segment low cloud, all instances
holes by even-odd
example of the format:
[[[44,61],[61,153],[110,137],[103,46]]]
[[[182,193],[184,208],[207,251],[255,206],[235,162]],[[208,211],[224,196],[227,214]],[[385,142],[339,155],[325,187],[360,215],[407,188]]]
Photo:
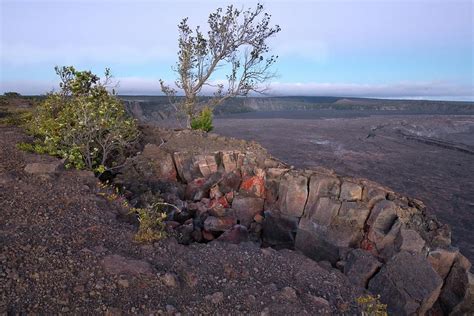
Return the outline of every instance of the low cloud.
[[[272,91],[271,93],[275,95],[305,95],[312,96],[317,95],[340,96],[365,97],[399,98],[450,97],[464,97],[474,99],[473,92],[473,86],[461,85],[457,85],[447,82],[408,82],[385,84],[366,84],[344,83],[284,83],[276,82],[271,85]]]
[[[464,100],[474,101],[474,87],[466,85],[458,85],[448,82],[438,81],[440,82],[406,82],[387,84],[367,84],[345,83],[320,83],[316,82],[304,83],[297,83],[275,82],[271,83],[267,92],[268,96],[330,96],[353,97],[398,98],[423,99]],[[159,78],[123,77],[121,78],[115,78],[117,83],[116,89],[120,95],[160,95]],[[43,94],[53,89],[58,87],[58,82],[52,81],[30,81],[10,81],[2,82],[0,86],[0,92],[3,93],[7,91],[16,91],[22,94]],[[204,95],[212,93],[212,88],[206,87],[203,91]]]

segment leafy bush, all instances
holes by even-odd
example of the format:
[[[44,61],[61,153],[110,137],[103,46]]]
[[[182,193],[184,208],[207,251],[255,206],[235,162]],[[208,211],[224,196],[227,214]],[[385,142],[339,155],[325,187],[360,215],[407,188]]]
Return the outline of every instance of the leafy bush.
[[[123,161],[127,155],[128,151],[137,139],[139,134],[135,120],[129,117],[122,102],[112,93],[108,93],[107,86],[111,77],[108,68],[105,72],[105,81],[101,82],[99,77],[88,71],[78,71],[71,67],[54,68],[61,80],[60,86],[61,91],[57,93],[50,93],[44,101],[37,107],[36,112],[28,127],[29,131],[38,139],[33,147],[35,151],[66,158],[67,165],[80,169],[87,168],[101,173],[115,167]]]
[[[202,130],[206,132],[212,131],[213,127],[212,123],[213,119],[213,114],[211,108],[207,107],[205,107],[199,114],[199,115],[193,118],[191,122],[191,128],[197,130]]]
[[[161,204],[157,203],[149,207],[145,208],[132,208],[131,212],[134,212],[138,215],[139,227],[137,232],[134,237],[135,241],[140,242],[153,242],[162,239],[166,236],[164,220],[165,220],[167,216],[166,213],[161,210],[162,209]]]
[[[358,297],[356,300],[359,306],[361,307],[363,316],[388,316],[387,309],[387,305],[380,302],[380,295],[374,296],[370,295],[366,295],[364,296]]]

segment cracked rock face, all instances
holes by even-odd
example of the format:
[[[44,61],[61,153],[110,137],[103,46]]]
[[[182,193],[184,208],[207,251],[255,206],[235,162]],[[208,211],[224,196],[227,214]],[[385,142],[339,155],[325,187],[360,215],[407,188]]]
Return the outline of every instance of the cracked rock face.
[[[352,283],[367,289],[369,280],[379,271],[383,264],[375,257],[366,251],[359,249],[354,249],[348,253],[346,258],[346,262],[344,266],[344,272]]]
[[[281,212],[286,215],[300,217],[302,216],[306,204],[308,193],[308,180],[306,176],[291,172],[284,175],[279,188],[279,197],[280,203],[279,207]]]
[[[470,305],[465,301],[472,297],[472,281],[469,277],[470,262],[451,246],[450,229],[428,215],[422,202],[402,196],[369,180],[341,177],[328,170],[294,170],[285,165],[251,152],[223,151],[196,155],[177,152],[159,154],[158,157],[168,157],[163,167],[153,169],[161,182],[169,175],[178,175],[175,185],[184,187],[182,214],[173,219],[179,225],[173,229],[184,232],[186,242],[208,242],[215,239],[232,243],[237,243],[248,240],[256,241],[266,246],[295,249],[317,261],[325,261],[339,267],[354,284],[368,289],[375,294],[380,294],[383,303],[387,303],[391,312],[404,315],[425,313],[429,311],[447,313],[456,310],[468,310]],[[161,192],[162,196],[173,196],[176,204],[178,189]],[[175,173],[171,170],[170,157],[174,158]]]
[[[388,304],[388,311],[397,315],[410,315],[414,314],[423,315],[433,306],[440,293],[443,281],[422,255],[402,251],[396,255],[386,264],[382,268],[369,283],[369,290],[374,293],[381,294],[381,301]]]

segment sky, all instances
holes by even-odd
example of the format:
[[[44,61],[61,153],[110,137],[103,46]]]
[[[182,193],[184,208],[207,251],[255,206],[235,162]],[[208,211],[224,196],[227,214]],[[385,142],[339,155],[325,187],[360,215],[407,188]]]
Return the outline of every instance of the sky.
[[[261,1],[272,18],[272,23],[280,25],[282,31],[268,41],[272,54],[280,56],[274,68],[278,76],[272,80],[268,93],[272,95],[309,95],[457,100],[474,100],[474,5],[472,0],[358,0],[270,1]],[[118,86],[118,94],[139,94],[160,95],[159,78],[171,84],[177,76],[172,69],[177,60],[178,22],[187,16],[191,25],[205,27],[208,15],[218,7],[234,4],[239,8],[255,7],[257,2],[247,1],[228,2],[215,0],[175,1],[141,0],[136,1],[80,0],[69,1],[17,0],[1,0],[0,93],[15,91],[25,94],[43,94],[59,86],[54,65],[72,65],[81,70],[90,70],[101,75],[105,67],[110,67]],[[212,77],[217,81],[224,78]]]

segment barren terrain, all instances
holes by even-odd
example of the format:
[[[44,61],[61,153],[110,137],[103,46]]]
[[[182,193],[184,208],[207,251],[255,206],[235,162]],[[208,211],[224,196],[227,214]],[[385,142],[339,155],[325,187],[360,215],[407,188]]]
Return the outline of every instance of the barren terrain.
[[[443,222],[450,224],[453,230],[453,241],[470,260],[474,260],[474,235],[472,231],[474,224],[474,115],[404,115],[400,113],[395,114],[373,115],[367,111],[298,111],[294,112],[260,112],[218,117],[215,121],[215,132],[222,135],[242,138],[259,142],[274,156],[299,168],[306,168],[321,166],[332,168],[339,174],[367,178],[386,185],[399,192],[423,200],[431,211]]]
[[[328,267],[324,268],[314,261],[292,250],[280,251],[261,249],[255,243],[227,244],[218,241],[205,244],[179,245],[173,237],[151,244],[138,244],[132,240],[137,227],[120,219],[121,205],[113,202],[101,195],[96,178],[89,172],[59,168],[53,172],[40,172],[42,168],[61,165],[57,158],[23,152],[15,147],[16,143],[30,139],[19,128],[0,126],[0,315],[38,314],[42,315],[61,314],[88,315],[193,315],[197,314],[306,315],[357,314],[358,310],[356,298],[362,295],[364,290],[353,286],[340,271]]]

